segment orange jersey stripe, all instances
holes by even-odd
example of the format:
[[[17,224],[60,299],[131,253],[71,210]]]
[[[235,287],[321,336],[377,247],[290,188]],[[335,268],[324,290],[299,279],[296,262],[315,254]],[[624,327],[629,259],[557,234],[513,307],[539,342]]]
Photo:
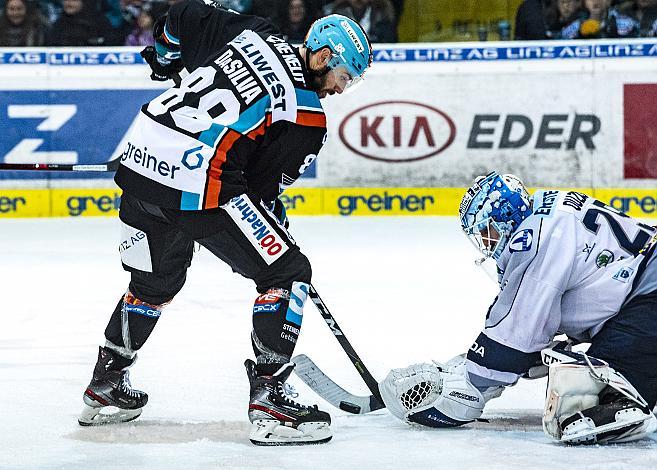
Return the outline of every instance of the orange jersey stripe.
[[[227,153],[232,147],[235,141],[242,135],[233,130],[229,130],[224,136],[218,146],[210,162],[207,178],[207,182],[203,209],[210,209],[219,207],[219,196],[221,189],[221,182],[220,177],[222,173],[222,167],[225,162],[227,157]]]
[[[296,123],[302,125],[312,127],[326,127],[326,117],[324,113],[314,113],[310,112],[298,111]]]
[[[265,120],[264,120],[258,127],[247,134],[247,137],[251,139],[251,140],[255,140],[258,136],[264,135],[265,131],[265,129],[271,125],[271,114],[267,112]]]

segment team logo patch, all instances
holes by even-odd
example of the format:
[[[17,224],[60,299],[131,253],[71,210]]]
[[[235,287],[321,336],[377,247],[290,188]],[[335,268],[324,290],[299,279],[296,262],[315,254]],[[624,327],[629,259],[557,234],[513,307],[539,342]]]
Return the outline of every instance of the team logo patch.
[[[599,268],[603,267],[614,261],[614,254],[609,250],[605,249],[599,253],[596,259],[596,266]]]
[[[509,243],[509,252],[520,252],[527,251],[531,248],[533,240],[533,229],[524,229],[514,235]]]
[[[613,279],[619,281],[619,282],[628,283],[633,276],[634,272],[634,269],[627,267],[622,267],[613,277]]]

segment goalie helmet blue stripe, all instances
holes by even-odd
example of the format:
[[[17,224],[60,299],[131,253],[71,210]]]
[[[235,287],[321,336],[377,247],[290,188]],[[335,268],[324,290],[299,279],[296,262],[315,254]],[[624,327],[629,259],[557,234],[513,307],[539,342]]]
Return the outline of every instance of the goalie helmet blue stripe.
[[[333,68],[341,65],[345,66],[353,78],[361,77],[372,62],[372,48],[367,35],[359,24],[353,20],[343,15],[334,14],[316,20],[312,25],[304,41],[304,46],[312,52],[316,52],[324,47],[328,47],[333,52],[335,59],[328,67]]]

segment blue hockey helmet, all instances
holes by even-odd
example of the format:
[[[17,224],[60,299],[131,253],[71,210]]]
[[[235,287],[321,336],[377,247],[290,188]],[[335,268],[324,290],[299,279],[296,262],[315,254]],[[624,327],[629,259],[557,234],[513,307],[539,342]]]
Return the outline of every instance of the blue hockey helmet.
[[[532,212],[532,199],[522,181],[512,174],[499,175],[494,171],[487,175],[478,177],[473,185],[468,189],[461,202],[459,209],[460,224],[465,233],[485,258],[492,257],[497,261],[502,253],[512,234],[518,227]]]
[[[325,47],[329,48],[333,55],[328,64],[329,69],[338,71],[342,68],[349,76],[345,89],[362,79],[363,75],[372,62],[373,57],[371,44],[367,35],[359,24],[346,16],[333,14],[316,20],[311,26],[304,41],[304,46],[311,52],[315,52]]]

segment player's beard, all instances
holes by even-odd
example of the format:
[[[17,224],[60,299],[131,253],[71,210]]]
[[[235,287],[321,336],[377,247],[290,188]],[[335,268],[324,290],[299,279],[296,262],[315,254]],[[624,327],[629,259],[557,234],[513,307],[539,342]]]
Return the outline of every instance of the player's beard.
[[[327,86],[328,79],[329,75],[329,69],[325,69],[325,74],[323,69],[323,71],[314,71],[311,74],[311,86],[314,91],[318,94],[320,98],[324,98],[329,95],[333,95],[335,91]]]

